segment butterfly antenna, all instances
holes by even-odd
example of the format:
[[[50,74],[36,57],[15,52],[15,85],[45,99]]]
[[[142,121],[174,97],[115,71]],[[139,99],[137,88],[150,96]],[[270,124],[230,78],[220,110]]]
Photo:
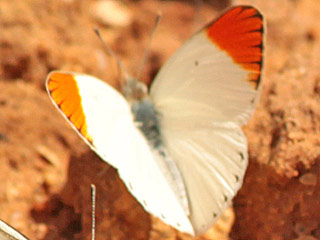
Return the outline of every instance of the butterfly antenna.
[[[92,209],[92,238],[90,239],[95,240],[95,212],[96,196],[96,186],[93,184],[91,184],[91,193]]]
[[[152,31],[151,36],[147,45],[147,47],[141,62],[139,70],[138,69],[137,79],[141,78],[140,77],[144,66],[150,51],[150,47],[153,39],[155,35],[155,33],[159,25],[160,19],[161,21],[162,13],[160,12],[158,12],[158,14],[156,18],[154,27]]]
[[[120,69],[124,72],[125,76],[125,79],[128,79],[130,76],[127,70],[124,65],[121,61],[112,50],[105,41],[102,37],[99,30],[96,27],[94,30],[97,35],[102,42],[107,51],[117,62],[119,69]]]

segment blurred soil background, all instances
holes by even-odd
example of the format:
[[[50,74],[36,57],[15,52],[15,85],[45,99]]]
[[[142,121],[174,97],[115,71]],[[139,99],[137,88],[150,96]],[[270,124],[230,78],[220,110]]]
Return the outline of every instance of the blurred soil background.
[[[127,191],[115,170],[92,153],[52,105],[44,89],[44,81],[49,71],[57,69],[81,72],[94,75],[117,87],[119,74],[114,59],[108,56],[101,42],[92,30],[97,26],[106,41],[122,60],[132,74],[136,74],[149,39],[157,13],[161,11],[164,15],[151,46],[150,55],[142,74],[142,80],[150,83],[158,70],[165,61],[190,35],[230,5],[247,4],[255,6],[265,15],[267,29],[266,37],[265,68],[260,102],[252,119],[245,130],[249,143],[250,162],[243,187],[234,201],[233,209],[229,209],[219,223],[202,236],[194,239],[223,239],[246,240],[263,239],[286,240],[320,240],[320,20],[320,0],[241,0],[229,1],[223,0],[199,1],[139,0],[134,1],[74,0],[0,0],[0,218],[11,224],[31,239],[91,239],[91,202],[90,183],[97,185],[97,218],[96,239],[151,239],[181,240],[194,238],[178,232],[147,213]]]

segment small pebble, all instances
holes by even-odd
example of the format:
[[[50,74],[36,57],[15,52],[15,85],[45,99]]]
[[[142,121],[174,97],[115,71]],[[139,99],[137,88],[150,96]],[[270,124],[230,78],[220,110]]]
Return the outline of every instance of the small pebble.
[[[99,23],[109,26],[120,27],[124,27],[129,25],[131,21],[131,13],[127,7],[123,4],[122,5],[119,1],[111,0],[99,0],[94,3],[92,9],[93,15]]]
[[[303,175],[299,178],[300,183],[305,184],[303,185],[307,185],[316,186],[317,182],[317,178],[315,174],[311,173],[307,173]]]

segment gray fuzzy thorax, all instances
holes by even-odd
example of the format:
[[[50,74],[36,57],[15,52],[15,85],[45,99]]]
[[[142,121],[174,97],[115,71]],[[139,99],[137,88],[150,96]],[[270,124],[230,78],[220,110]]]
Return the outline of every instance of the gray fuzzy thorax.
[[[153,104],[149,99],[145,98],[138,101],[133,102],[132,107],[132,112],[134,116],[134,121],[146,138],[151,146],[155,148],[155,149],[159,148],[162,144],[160,129],[159,122],[159,118],[158,120],[159,115],[155,108]]]

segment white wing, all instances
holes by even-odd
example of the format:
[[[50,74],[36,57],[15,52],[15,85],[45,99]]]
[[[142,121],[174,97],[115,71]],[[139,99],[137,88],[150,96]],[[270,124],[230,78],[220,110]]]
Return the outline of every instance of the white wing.
[[[28,240],[27,238],[23,236],[23,235],[13,228],[1,220],[0,221],[0,240]]]
[[[248,163],[247,148],[247,144],[246,139],[240,127],[233,123],[217,124],[208,121],[206,130],[196,127],[192,127],[188,124],[179,123],[180,130],[168,127],[163,127],[164,142],[172,158],[176,161],[184,179],[190,203],[190,213],[189,218],[196,235],[202,234],[211,227],[221,214],[230,204],[232,199],[242,184],[243,177]],[[194,114],[198,114],[196,110]],[[189,130],[181,130],[183,128]]]
[[[88,144],[95,151],[104,159],[108,159],[108,163],[117,168],[121,165],[121,161],[130,158],[128,151],[124,151],[125,147],[130,144],[132,136],[132,117],[130,108],[125,99],[114,89],[100,80],[88,75],[66,72],[53,71],[48,76],[46,86],[51,100],[62,114]]]
[[[167,62],[161,69],[151,87],[150,94],[157,108],[163,113],[176,114],[179,118],[183,119],[182,114],[192,117],[194,108],[202,108],[202,114],[207,114],[214,117],[215,122],[233,121],[242,124],[246,123],[252,114],[258,94],[262,61],[262,16],[258,13],[256,9],[249,7],[237,7],[230,10],[225,14],[189,39]],[[248,18],[247,14],[251,14],[251,18]],[[215,39],[216,36],[222,39]],[[215,31],[216,28],[222,28]]]
[[[241,125],[247,122],[253,111],[260,87],[260,75],[262,63],[262,38],[263,32],[262,17],[258,11],[251,7],[240,6],[230,10],[191,38],[174,54],[160,71],[151,87],[151,97],[160,116],[159,120],[163,139],[168,151],[180,170],[184,180],[189,199],[190,211],[189,219],[194,229],[194,234],[200,234],[206,231],[229,204],[241,186],[247,165],[248,160],[247,151],[247,141],[241,129]]]
[[[169,224],[177,228],[192,234],[194,230],[185,214],[185,210],[167,178],[167,171],[160,167],[161,163],[161,156],[156,152],[152,152],[145,138],[134,124],[132,114],[129,106],[126,100],[114,89],[102,81],[87,75],[64,72],[53,72],[48,75],[46,86],[50,97],[54,104],[68,121],[77,131],[80,135],[101,158],[113,166],[118,169],[119,174],[129,190],[148,212],[162,219]]]

